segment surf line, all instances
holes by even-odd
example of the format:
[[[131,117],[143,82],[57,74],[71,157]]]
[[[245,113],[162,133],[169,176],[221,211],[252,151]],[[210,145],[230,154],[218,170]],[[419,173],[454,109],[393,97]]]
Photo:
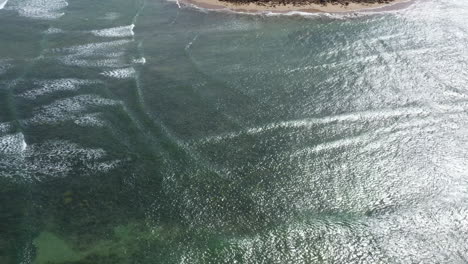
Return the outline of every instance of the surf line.
[[[4,8],[6,5],[8,1],[9,0],[4,0],[4,2],[2,3],[0,3],[0,10]]]

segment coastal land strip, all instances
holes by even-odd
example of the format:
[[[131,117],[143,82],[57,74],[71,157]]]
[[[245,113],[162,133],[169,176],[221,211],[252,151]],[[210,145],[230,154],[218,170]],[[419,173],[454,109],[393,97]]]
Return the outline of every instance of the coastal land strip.
[[[203,9],[223,11],[229,11],[256,14],[267,13],[272,13],[281,14],[293,12],[314,13],[338,13],[361,12],[377,12],[395,10],[404,8],[410,5],[414,0],[398,0],[377,2],[373,3],[359,2],[353,2],[349,1],[344,4],[338,2],[334,2],[323,4],[310,3],[310,2],[301,3],[301,1],[288,2],[284,1],[282,3],[276,2],[243,1],[243,2],[212,0],[177,0],[177,4],[188,4]]]

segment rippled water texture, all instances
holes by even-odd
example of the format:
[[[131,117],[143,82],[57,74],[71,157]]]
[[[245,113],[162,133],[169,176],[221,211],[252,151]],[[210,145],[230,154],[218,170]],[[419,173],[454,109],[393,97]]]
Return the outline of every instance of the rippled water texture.
[[[363,15],[259,16],[199,11],[161,0],[0,0],[0,211],[0,263],[36,264],[269,263],[468,263],[468,0],[418,1],[405,10]]]

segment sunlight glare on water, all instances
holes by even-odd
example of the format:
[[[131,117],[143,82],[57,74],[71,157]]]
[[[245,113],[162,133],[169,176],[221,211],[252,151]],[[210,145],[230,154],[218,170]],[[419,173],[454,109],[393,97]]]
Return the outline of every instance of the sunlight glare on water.
[[[416,1],[407,8],[384,13],[289,16],[248,15],[200,10],[161,0],[102,1],[80,0],[11,0],[0,3],[0,164],[0,264],[195,263],[464,263],[468,261],[468,96],[468,4],[465,0]]]

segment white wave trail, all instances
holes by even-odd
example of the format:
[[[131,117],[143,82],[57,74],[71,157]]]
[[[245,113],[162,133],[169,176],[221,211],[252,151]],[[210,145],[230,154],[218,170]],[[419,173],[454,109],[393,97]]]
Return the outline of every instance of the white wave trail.
[[[133,61],[134,64],[146,64],[146,58],[144,57],[140,57],[142,58],[135,58]]]
[[[58,100],[46,106],[37,109],[35,115],[30,119],[22,121],[23,125],[32,125],[55,124],[64,122],[68,120],[76,121],[82,124],[91,124],[91,122],[81,122],[84,114],[90,112],[91,110],[96,111],[96,108],[101,107],[106,107],[120,105],[121,102],[110,99],[103,98],[98,96],[88,94],[90,95],[81,95],[69,98]],[[94,122],[97,126],[101,125]],[[95,122],[97,117],[95,116]]]
[[[65,14],[61,10],[68,6],[68,2],[64,0],[27,0],[27,1],[19,3],[12,8],[17,11],[22,16],[39,19],[55,19],[59,18]]]
[[[50,51],[53,53],[68,53],[73,56],[80,56],[84,57],[100,55],[107,55],[107,57],[113,57],[113,53],[109,54],[109,50],[114,50],[119,49],[128,44],[131,43],[131,40],[113,40],[113,41],[93,43],[63,48],[59,49],[54,49]]]
[[[49,141],[41,143],[36,143],[29,146],[25,144],[23,135],[19,133],[8,138],[0,137],[0,155],[6,151],[8,155],[3,155],[0,161],[0,177],[14,178],[16,176],[20,176],[26,180],[30,180],[34,178],[39,181],[45,177],[65,177],[74,171],[77,165],[80,164],[80,173],[93,175],[100,172],[107,172],[121,165],[122,161],[117,159],[110,159],[106,151],[99,148],[86,148],[72,142],[66,141]]]
[[[75,79],[58,79],[56,80],[38,81],[33,83],[39,87],[36,89],[30,90],[20,95],[22,97],[29,99],[35,99],[39,97],[44,95],[51,94],[58,91],[73,91],[78,90],[81,86],[93,84],[98,83],[95,81]]]
[[[92,114],[87,114],[79,117],[73,121],[74,123],[75,124],[81,127],[103,127],[107,125],[107,123],[101,115],[101,113],[90,113]]]
[[[50,28],[43,33],[48,34],[56,34],[63,33],[65,32],[61,29],[57,28],[50,27],[52,28]]]
[[[134,78],[136,73],[135,69],[132,67],[128,68],[125,68],[108,71],[102,73],[102,75],[113,78],[121,79],[125,79]]]
[[[420,116],[429,115],[430,112],[422,108],[407,108],[405,109],[395,109],[379,111],[366,111],[318,118],[309,118],[297,120],[283,121],[284,122],[273,123],[258,127],[249,128],[242,131],[229,133],[205,138],[199,141],[198,143],[218,142],[223,140],[237,137],[243,135],[252,135],[275,129],[284,128],[309,128],[317,125],[321,125],[336,122],[354,122],[362,120],[378,120],[395,117],[406,116]]]
[[[431,119],[427,120],[422,120],[405,123],[395,126],[385,127],[371,132],[356,136],[336,140],[319,144],[311,147],[307,147],[291,153],[290,157],[295,157],[326,151],[352,146],[362,145],[364,149],[368,150],[377,149],[382,149],[391,142],[397,142],[403,138],[414,134],[435,133],[437,124],[441,124],[442,120],[436,120]],[[446,129],[455,129],[457,128],[450,125],[451,124],[446,124]]]
[[[86,67],[122,67],[128,64],[123,57],[125,46],[133,41],[129,39],[122,39],[106,42],[94,43],[58,49],[49,50],[50,53],[60,55],[59,59],[63,64],[68,65]]]
[[[3,9],[6,5],[8,1],[9,0],[5,0],[1,3],[0,4],[0,10]]]
[[[132,25],[116,27],[98,30],[94,30],[90,32],[95,36],[106,37],[130,37],[134,36],[134,32],[133,30],[135,26],[134,24],[130,24]]]

